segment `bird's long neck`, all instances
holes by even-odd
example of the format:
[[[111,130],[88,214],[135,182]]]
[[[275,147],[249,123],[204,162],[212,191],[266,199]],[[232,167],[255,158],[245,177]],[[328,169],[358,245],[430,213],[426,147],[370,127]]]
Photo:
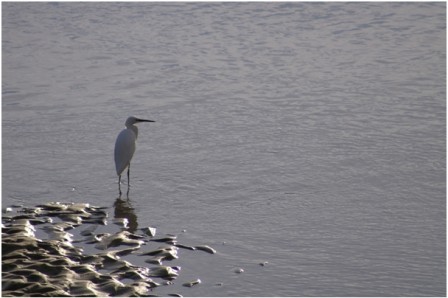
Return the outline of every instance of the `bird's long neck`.
[[[133,125],[131,125],[127,127],[132,130],[134,133],[137,140],[138,134],[138,130],[137,126]]]

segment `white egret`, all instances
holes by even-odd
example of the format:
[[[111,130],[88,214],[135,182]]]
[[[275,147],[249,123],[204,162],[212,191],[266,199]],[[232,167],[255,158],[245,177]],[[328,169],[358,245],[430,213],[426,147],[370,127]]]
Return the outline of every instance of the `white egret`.
[[[120,186],[121,180],[121,175],[126,168],[128,169],[127,173],[128,179],[128,192],[129,190],[130,162],[136,149],[136,142],[138,135],[138,128],[134,124],[141,122],[156,122],[152,120],[139,119],[133,116],[126,119],[125,126],[127,127],[119,133],[116,140],[114,154],[117,175],[119,176],[119,191],[121,196],[121,190]]]

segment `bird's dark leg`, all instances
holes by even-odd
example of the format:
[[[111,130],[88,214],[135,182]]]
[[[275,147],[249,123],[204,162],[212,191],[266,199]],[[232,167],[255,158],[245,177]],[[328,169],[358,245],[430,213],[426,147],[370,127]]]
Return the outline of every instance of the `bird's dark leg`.
[[[130,182],[130,163],[128,166],[127,177],[128,175],[128,182],[127,195],[128,200],[129,198]]]

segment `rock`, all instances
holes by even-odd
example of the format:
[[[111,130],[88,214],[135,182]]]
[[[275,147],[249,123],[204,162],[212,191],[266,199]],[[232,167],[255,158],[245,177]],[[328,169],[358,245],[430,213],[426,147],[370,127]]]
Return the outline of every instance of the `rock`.
[[[196,280],[184,283],[185,284],[181,284],[185,287],[192,287],[196,285],[198,285],[202,282],[201,281],[200,279],[196,279]]]
[[[140,229],[147,235],[151,237],[154,237],[156,234],[156,228],[152,227],[148,227]]]
[[[160,242],[164,242],[168,244],[175,245],[177,242],[177,236],[172,235],[168,235],[165,237],[156,239],[152,239],[149,241]]]
[[[5,276],[3,276],[2,279],[2,292],[5,291],[11,291],[18,290],[23,288],[27,285],[27,281],[25,277],[21,276],[16,277],[12,278],[5,278]]]
[[[122,245],[140,247],[143,243],[144,245],[144,241],[142,240],[131,239],[132,235],[127,231],[122,231],[112,235],[104,235],[99,242],[95,247],[98,249],[100,249],[104,250],[110,247],[114,247]]]
[[[113,221],[113,223],[124,228],[128,228],[129,220],[126,218],[115,218]]]
[[[173,267],[165,266],[158,266],[160,267],[150,268],[149,272],[149,276],[154,277],[158,277],[170,279],[174,279],[175,278],[179,275],[177,270]]]
[[[192,246],[190,246],[179,244],[175,244],[176,247],[185,249],[190,250],[196,250],[196,248]]]
[[[135,234],[128,231],[115,231],[121,227],[111,225],[101,233],[95,232],[99,227],[107,224],[107,213],[103,207],[94,207],[84,203],[70,203],[53,202],[27,208],[22,206],[3,211],[8,215],[2,217],[2,296],[59,296],[63,297],[84,296],[151,296],[150,290],[163,285],[168,286],[179,276],[181,268],[177,266],[163,266],[161,262],[179,259],[178,248],[205,251],[209,253],[217,253],[210,246],[189,246],[177,244],[177,237],[171,234],[154,240],[156,229],[151,227],[142,229],[146,236]],[[131,255],[130,259],[146,256],[152,257],[145,262],[159,265],[151,268],[136,266],[120,257]],[[141,246],[158,243],[164,243],[159,248],[140,253]],[[200,283],[199,279],[185,284],[186,288]],[[159,278],[158,282],[154,282],[151,278]]]
[[[195,249],[198,250],[204,251],[209,253],[211,254],[215,254],[217,251],[209,246],[205,245],[203,246],[195,246]]]

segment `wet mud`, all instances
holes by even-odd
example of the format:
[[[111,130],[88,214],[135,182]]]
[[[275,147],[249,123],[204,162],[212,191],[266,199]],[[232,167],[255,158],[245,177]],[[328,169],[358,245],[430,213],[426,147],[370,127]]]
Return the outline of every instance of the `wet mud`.
[[[83,203],[66,203],[53,202],[32,207],[14,206],[3,209],[2,218],[2,296],[55,296],[62,297],[76,296],[80,297],[97,296],[157,296],[154,290],[158,287],[168,287],[173,284],[182,271],[179,266],[170,266],[165,263],[179,258],[179,249],[200,251],[212,254],[217,253],[214,249],[205,245],[190,246],[177,243],[176,235],[167,235],[156,237],[156,229],[152,227],[138,229],[133,232],[127,231],[125,220],[114,219],[107,232],[95,232],[101,227],[108,225],[108,207],[96,207]],[[123,258],[132,255],[144,258],[144,264],[135,265]],[[198,279],[181,285],[187,287],[197,286],[202,282]],[[172,296],[182,296],[179,292]]]

